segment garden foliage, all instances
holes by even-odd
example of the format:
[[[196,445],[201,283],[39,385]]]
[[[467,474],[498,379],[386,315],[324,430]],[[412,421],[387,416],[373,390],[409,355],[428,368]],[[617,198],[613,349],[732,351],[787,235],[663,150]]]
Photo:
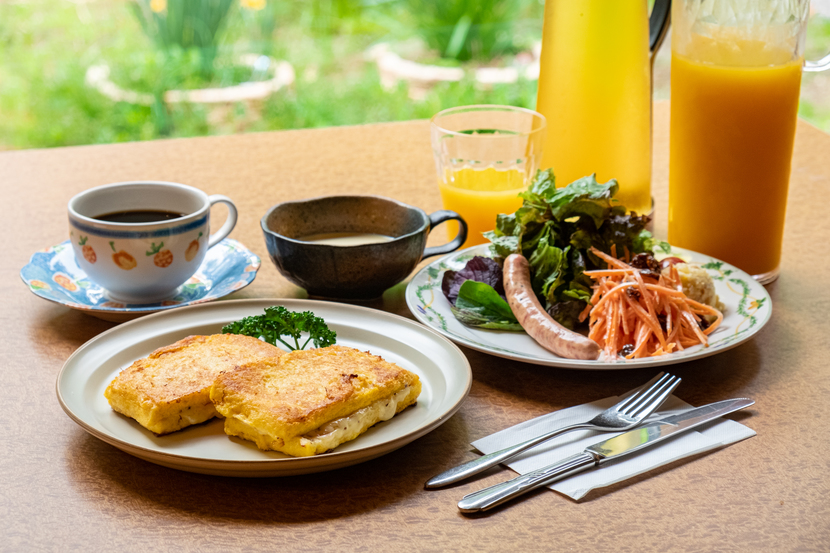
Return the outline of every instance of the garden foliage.
[[[426,118],[445,108],[459,105],[489,103],[535,107],[536,82],[525,80],[509,85],[480,86],[468,79],[437,85],[420,101],[410,100],[405,83],[391,90],[381,86],[377,68],[366,56],[367,49],[379,42],[400,43],[417,38],[431,50],[428,61],[443,64],[510,64],[512,52],[523,51],[541,37],[543,0],[147,0],[67,2],[63,0],[0,1],[0,149],[62,146],[253,131],[314,127]],[[164,90],[228,86],[260,77],[235,62],[240,53],[266,54],[292,63],[297,76],[295,84],[263,101],[219,107],[191,104],[165,104]],[[88,67],[107,63],[111,79],[122,88],[153,95],[157,101],[151,106],[114,102],[95,91],[84,81]],[[808,25],[808,45],[821,55],[830,46],[830,23]],[[802,102],[800,114],[815,123],[830,129],[830,104]],[[822,78],[820,74],[805,75],[805,89],[811,79]]]

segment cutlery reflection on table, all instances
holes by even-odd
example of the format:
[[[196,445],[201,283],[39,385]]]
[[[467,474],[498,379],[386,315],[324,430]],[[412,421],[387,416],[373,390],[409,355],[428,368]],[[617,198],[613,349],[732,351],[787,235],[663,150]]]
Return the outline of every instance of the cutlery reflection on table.
[[[653,446],[669,438],[686,432],[730,413],[753,405],[755,401],[745,398],[740,398],[714,403],[649,423],[612,438],[587,447],[584,451],[571,456],[559,462],[507,481],[464,496],[457,505],[464,514],[491,509],[536,488],[550,484],[606,462]]]

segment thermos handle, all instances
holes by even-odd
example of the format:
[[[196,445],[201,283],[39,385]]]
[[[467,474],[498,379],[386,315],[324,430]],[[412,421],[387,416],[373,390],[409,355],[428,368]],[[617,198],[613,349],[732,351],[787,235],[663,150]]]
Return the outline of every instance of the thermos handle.
[[[652,8],[649,20],[649,42],[652,62],[668,31],[670,24],[671,0],[656,0]]]

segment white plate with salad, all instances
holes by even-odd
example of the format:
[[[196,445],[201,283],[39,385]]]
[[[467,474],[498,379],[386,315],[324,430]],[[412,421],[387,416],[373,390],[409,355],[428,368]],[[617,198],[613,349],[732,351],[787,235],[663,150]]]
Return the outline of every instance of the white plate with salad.
[[[770,319],[772,307],[768,292],[747,273],[720,260],[654,240],[645,227],[649,219],[627,212],[612,199],[618,188],[615,180],[601,185],[590,176],[558,189],[553,186],[552,175],[541,171],[524,196],[524,206],[514,214],[499,216],[495,231],[487,235],[491,243],[455,252],[424,267],[411,279],[406,291],[407,306],[419,321],[459,344],[491,355],[545,366],[592,370],[609,370],[668,365],[711,356],[741,344],[753,337]],[[674,295],[680,281],[676,271],[668,289],[662,277],[671,266],[697,274],[695,279],[683,285],[682,301],[708,309],[719,300],[723,319],[717,324],[700,315],[666,312],[687,326],[688,336],[698,334],[705,342],[676,347],[684,338],[674,340],[667,353],[641,357],[631,352],[645,343],[629,344],[618,350],[616,341],[596,359],[568,359],[554,354],[525,332],[508,304],[510,294],[499,264],[491,261],[519,252],[528,260],[532,290],[544,310],[559,322],[579,331],[594,308],[602,305],[596,294],[606,264],[600,258],[610,250],[619,258],[634,262],[636,254],[653,265],[652,282]],[[619,285],[614,300],[632,291],[637,297],[632,300],[620,299],[620,304],[632,305],[640,300],[638,292]],[[702,281],[708,286],[707,300],[696,298],[692,288]],[[632,279],[648,274],[647,268],[635,270],[625,264]],[[659,320],[667,337],[674,323]],[[609,264],[617,260],[604,255]],[[654,339],[659,330],[655,325]]]

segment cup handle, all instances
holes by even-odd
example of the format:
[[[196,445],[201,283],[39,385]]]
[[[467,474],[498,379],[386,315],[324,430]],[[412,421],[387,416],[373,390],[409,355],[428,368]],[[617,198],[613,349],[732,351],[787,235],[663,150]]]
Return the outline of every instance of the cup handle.
[[[228,211],[228,216],[223,226],[215,233],[209,237],[208,248],[212,247],[228,236],[235,226],[238,216],[237,208],[231,199],[223,195],[211,195],[208,199],[211,207],[218,203],[223,203],[227,205]]]
[[[451,241],[444,245],[425,248],[422,259],[438,255],[448,254],[460,248],[464,243],[467,237],[467,224],[460,215],[453,211],[447,210],[441,210],[433,213],[428,216],[430,221],[429,233],[437,226],[442,223],[449,220],[456,220],[459,225],[459,232]]]
[[[830,69],[830,54],[829,54],[817,61],[813,61],[807,60],[805,61],[803,70],[806,72],[818,72]]]

